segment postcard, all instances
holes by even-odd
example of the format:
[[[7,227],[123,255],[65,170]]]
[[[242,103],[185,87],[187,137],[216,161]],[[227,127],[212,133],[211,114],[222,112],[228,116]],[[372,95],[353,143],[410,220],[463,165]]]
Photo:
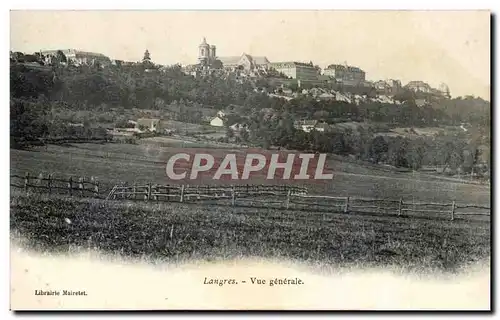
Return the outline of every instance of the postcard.
[[[15,10],[10,12],[10,310],[300,310],[317,311],[458,310],[491,311],[491,102],[490,11],[337,11],[333,10],[219,11],[53,11]]]

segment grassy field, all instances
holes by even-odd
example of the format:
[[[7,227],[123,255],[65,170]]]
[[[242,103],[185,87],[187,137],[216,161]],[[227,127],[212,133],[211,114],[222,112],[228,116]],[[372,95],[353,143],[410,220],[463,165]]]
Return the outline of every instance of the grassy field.
[[[131,183],[145,183],[149,182],[163,184],[171,183],[165,173],[165,165],[170,155],[180,152],[194,153],[206,150],[222,156],[228,153],[241,154],[248,151],[241,149],[190,148],[187,144],[183,147],[161,147],[149,145],[107,144],[76,144],[68,146],[50,146],[46,149],[42,147],[31,151],[11,150],[11,174],[38,173],[52,173],[58,176],[95,176],[102,184],[102,192],[108,191],[112,186],[124,182]],[[339,196],[377,197],[411,200],[446,202],[455,200],[465,203],[490,205],[490,186],[473,185],[443,180],[426,174],[384,171],[338,160],[330,159],[326,165],[334,174],[333,180],[327,182],[309,181],[300,183],[309,187],[310,193],[325,194]],[[279,182],[265,179],[264,172],[243,184],[276,184]],[[212,179],[202,182],[213,184]],[[287,184],[293,182],[280,181]]]
[[[490,259],[490,226],[489,222],[458,220],[453,222],[440,220],[420,219],[413,217],[392,217],[363,215],[327,214],[310,211],[288,211],[275,209],[226,207],[206,205],[168,203],[164,204],[127,203],[85,199],[72,199],[61,197],[33,196],[27,197],[19,194],[11,198],[10,224],[11,234],[22,235],[31,247],[40,251],[50,251],[67,252],[76,247],[93,249],[109,253],[156,261],[200,260],[208,261],[241,257],[255,257],[298,260],[315,265],[335,265],[365,267],[380,267],[389,266],[415,272],[457,272],[471,264]]]

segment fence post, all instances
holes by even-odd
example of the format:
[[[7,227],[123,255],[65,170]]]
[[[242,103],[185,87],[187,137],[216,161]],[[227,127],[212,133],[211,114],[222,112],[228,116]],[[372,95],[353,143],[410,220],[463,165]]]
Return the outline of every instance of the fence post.
[[[181,186],[180,203],[181,202],[183,202],[184,198],[184,185]]]
[[[83,198],[84,192],[84,182],[83,184],[84,178],[82,177],[79,178],[79,184],[80,194]]]
[[[94,192],[94,196],[97,197],[99,196],[99,182],[97,181],[95,181]]]
[[[403,200],[404,199],[400,198],[398,212],[398,216],[401,216],[402,212]]]
[[[455,201],[453,201],[452,204],[451,214],[451,218],[452,222],[454,220],[455,206]]]
[[[287,193],[286,208],[287,209],[289,209],[290,200],[291,194],[291,190],[289,189]]]
[[[151,183],[148,183],[148,191],[147,200],[150,200],[151,198],[151,193],[152,189],[151,191],[152,186]]]
[[[38,177],[37,183],[36,181],[37,186],[42,187],[43,187],[43,177],[44,179],[43,173],[40,173]]]
[[[344,209],[344,213],[348,213],[349,207],[349,197],[346,197],[346,201]]]
[[[235,192],[235,188],[233,184],[232,189],[232,206],[235,206],[235,197],[236,199]]]
[[[30,176],[28,171],[25,175],[25,179],[24,186],[25,192],[28,193],[28,189],[30,177]]]
[[[174,238],[173,237],[173,235],[174,225],[171,226],[170,235],[170,239]]]
[[[68,180],[69,195],[72,196],[73,187],[72,182],[72,177],[70,176]]]
[[[50,189],[52,189],[51,186],[52,174],[49,174],[48,177],[48,184],[47,182],[48,192],[50,196],[52,190]]]
[[[136,200],[136,192],[137,192],[136,188],[136,184],[134,181],[133,188],[133,199]]]

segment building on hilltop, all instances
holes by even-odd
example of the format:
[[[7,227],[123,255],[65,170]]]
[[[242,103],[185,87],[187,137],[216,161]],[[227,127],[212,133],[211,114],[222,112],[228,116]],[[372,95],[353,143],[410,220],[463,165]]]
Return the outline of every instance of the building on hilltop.
[[[392,96],[397,94],[401,92],[402,88],[402,85],[400,80],[389,79],[387,80],[381,80],[374,82],[373,86],[377,92],[378,93]]]
[[[205,37],[199,46],[198,63],[197,68],[206,70],[215,69],[223,69],[227,71],[242,71],[248,74],[253,73],[257,74],[259,70],[264,72],[268,69],[270,62],[265,56],[254,56],[244,53],[239,56],[233,56],[217,57],[216,46],[208,44]]]
[[[404,87],[416,93],[424,93],[429,94],[440,97],[447,98],[447,99],[451,98],[449,87],[444,83],[441,83],[438,89],[431,87],[428,83],[421,81],[411,81]]]
[[[410,90],[415,92],[430,93],[432,92],[432,87],[427,83],[423,81],[410,81],[405,87]]]
[[[73,49],[65,49],[61,50],[50,50],[40,51],[41,54],[46,57],[46,61],[51,64],[53,59],[57,57],[59,51],[61,51],[65,56],[67,60],[76,65],[88,65],[98,63],[102,65],[107,65],[111,63],[111,59],[108,57],[100,53],[89,52]]]
[[[271,63],[270,67],[279,72],[290,78],[300,80],[308,80],[317,81],[319,76],[318,69],[311,63],[306,63],[291,61],[287,62],[279,62]]]
[[[248,73],[253,71],[260,70],[266,71],[269,67],[270,63],[266,56],[252,56],[248,54],[244,53],[240,56],[236,56],[220,57],[219,59],[222,64],[224,69],[232,71],[239,69],[244,71]]]
[[[198,62],[201,67],[208,68],[215,68],[219,67],[220,68],[216,53],[216,47],[217,46],[208,44],[205,37],[204,36],[202,43],[199,45],[199,49]]]
[[[360,84],[366,81],[366,74],[363,70],[358,67],[353,66],[337,64],[332,64],[323,70],[323,74],[332,78],[341,83],[355,86]]]

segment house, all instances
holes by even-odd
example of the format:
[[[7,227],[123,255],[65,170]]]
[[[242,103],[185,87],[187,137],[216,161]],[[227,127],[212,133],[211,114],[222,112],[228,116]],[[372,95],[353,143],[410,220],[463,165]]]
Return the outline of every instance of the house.
[[[82,123],[68,123],[68,126],[71,127],[84,127],[84,124]]]
[[[317,120],[300,120],[302,121],[297,121],[294,123],[294,127],[299,130],[301,130],[305,132],[311,132],[316,126],[318,122]]]
[[[333,94],[335,94],[335,100],[337,101],[341,101],[349,103],[351,103],[351,99],[348,97],[346,93],[342,93],[337,91],[334,91]]]
[[[222,119],[218,116],[214,118],[210,121],[210,125],[212,126],[219,127],[223,127],[224,125],[224,123],[223,119]]]
[[[336,95],[329,93],[326,92],[321,94],[318,97],[318,99],[325,100],[334,100],[336,99]]]
[[[321,123],[317,124],[313,129],[316,131],[321,132],[326,132],[330,130],[331,129],[329,125],[326,123]]]
[[[141,118],[137,120],[136,127],[137,128],[141,131],[147,130],[151,132],[157,132],[161,131],[160,120],[161,119],[153,119]]]
[[[248,126],[245,124],[236,123],[230,126],[230,128],[234,131],[240,131]]]
[[[317,131],[320,132],[326,132],[331,130],[331,126],[326,123],[317,121],[318,120],[302,120],[298,121],[295,121],[294,126],[297,130],[301,130],[305,132]]]
[[[225,117],[226,117],[226,112],[222,110],[221,110],[217,112],[217,117],[221,118],[221,119]]]

